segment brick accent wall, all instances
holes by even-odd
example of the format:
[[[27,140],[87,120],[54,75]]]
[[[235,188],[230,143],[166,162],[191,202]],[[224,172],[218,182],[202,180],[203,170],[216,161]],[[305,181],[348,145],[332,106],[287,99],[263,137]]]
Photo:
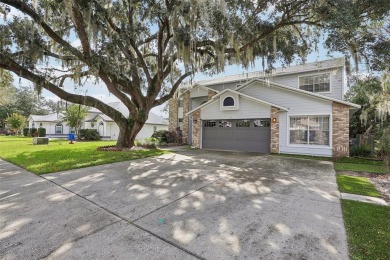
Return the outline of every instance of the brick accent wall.
[[[186,115],[189,111],[189,106],[190,92],[188,91],[183,94],[183,132],[182,130],[183,143],[188,143],[189,123],[189,117],[190,116]]]
[[[271,107],[271,133],[270,152],[273,153],[279,153],[279,115],[280,109],[275,107]],[[272,122],[272,118],[276,118],[276,122]]]
[[[349,107],[345,105],[339,103],[333,102],[332,107],[332,131],[333,129],[332,138],[332,142],[333,158],[348,157],[349,155]]]
[[[168,105],[169,107],[169,131],[175,131],[178,125],[178,110],[179,100],[176,98],[171,98],[169,101]]]
[[[192,118],[193,120],[192,125],[193,123],[192,136],[192,146],[197,147],[195,148],[200,148],[201,134],[202,123],[201,120],[201,113],[200,108],[192,113]],[[196,120],[196,124],[195,122]]]
[[[214,92],[216,91],[208,90],[208,100],[211,100],[212,97],[218,93]]]

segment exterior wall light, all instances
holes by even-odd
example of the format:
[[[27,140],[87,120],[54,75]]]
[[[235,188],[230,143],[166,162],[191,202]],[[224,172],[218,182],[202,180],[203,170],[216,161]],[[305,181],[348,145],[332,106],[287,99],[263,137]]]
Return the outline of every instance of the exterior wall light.
[[[271,120],[272,123],[276,123],[277,121],[277,120],[274,116]]]

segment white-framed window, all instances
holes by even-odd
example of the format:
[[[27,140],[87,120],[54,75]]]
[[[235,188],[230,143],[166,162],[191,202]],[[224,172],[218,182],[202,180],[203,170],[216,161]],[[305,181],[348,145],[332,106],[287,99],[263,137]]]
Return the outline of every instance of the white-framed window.
[[[313,75],[299,77],[299,89],[307,91],[316,93],[319,92],[329,92],[330,90],[330,73],[325,73],[321,74]]]
[[[314,116],[296,116],[290,117],[289,133],[290,137],[290,144],[309,145],[323,145],[329,146],[330,142],[330,116]]]
[[[223,101],[223,107],[234,107],[235,105],[235,101],[233,97],[227,96],[229,97],[225,97]]]
[[[57,123],[55,127],[55,134],[63,134],[63,125],[61,123]]]
[[[232,93],[228,93],[226,94],[221,96],[220,99],[220,109],[221,111],[226,110],[238,110],[239,108],[239,96],[236,94]]]

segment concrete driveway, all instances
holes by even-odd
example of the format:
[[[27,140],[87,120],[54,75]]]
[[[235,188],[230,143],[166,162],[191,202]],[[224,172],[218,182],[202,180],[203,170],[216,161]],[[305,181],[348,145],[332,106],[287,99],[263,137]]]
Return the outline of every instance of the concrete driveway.
[[[346,238],[335,177],[332,163],[254,154],[179,149],[174,153],[157,157],[50,174],[40,177],[0,160],[0,259],[162,259],[348,259]]]

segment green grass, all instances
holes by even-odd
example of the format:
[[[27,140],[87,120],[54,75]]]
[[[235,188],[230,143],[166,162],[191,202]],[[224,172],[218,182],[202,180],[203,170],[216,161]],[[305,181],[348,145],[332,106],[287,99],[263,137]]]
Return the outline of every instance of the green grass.
[[[334,161],[335,171],[348,171],[361,172],[376,173],[381,174],[386,173],[385,168],[382,161],[377,161],[368,159],[356,158],[347,157],[345,158],[341,158]],[[332,161],[332,158],[328,157],[315,156],[305,155],[279,154],[271,154],[278,156],[295,158],[306,159],[317,160],[328,161]]]
[[[4,136],[0,136],[0,158],[15,164],[37,174],[41,174],[79,168],[110,163],[131,160],[164,154],[170,151],[154,149],[128,151],[124,152],[104,151],[97,151],[96,148],[105,145],[112,145],[116,143],[111,141],[83,142],[77,142],[72,145],[65,140],[50,141],[48,145],[32,145],[32,138]]]
[[[348,200],[341,200],[342,207],[345,225],[347,233],[350,257],[353,260],[358,260],[362,259],[367,260],[382,260],[389,259],[390,239],[390,207]]]
[[[345,162],[344,160],[334,162],[335,168],[335,170],[340,171],[345,171],[362,172],[375,173],[382,174],[386,172],[382,161],[375,161],[365,160],[365,163],[358,159],[354,159],[357,161],[356,162],[350,161]],[[352,159],[354,158],[344,158],[347,159]]]
[[[377,190],[373,184],[367,179],[368,178],[343,175],[336,175],[337,179],[337,182],[339,189],[340,192],[356,194],[374,197],[381,197],[381,195]]]

